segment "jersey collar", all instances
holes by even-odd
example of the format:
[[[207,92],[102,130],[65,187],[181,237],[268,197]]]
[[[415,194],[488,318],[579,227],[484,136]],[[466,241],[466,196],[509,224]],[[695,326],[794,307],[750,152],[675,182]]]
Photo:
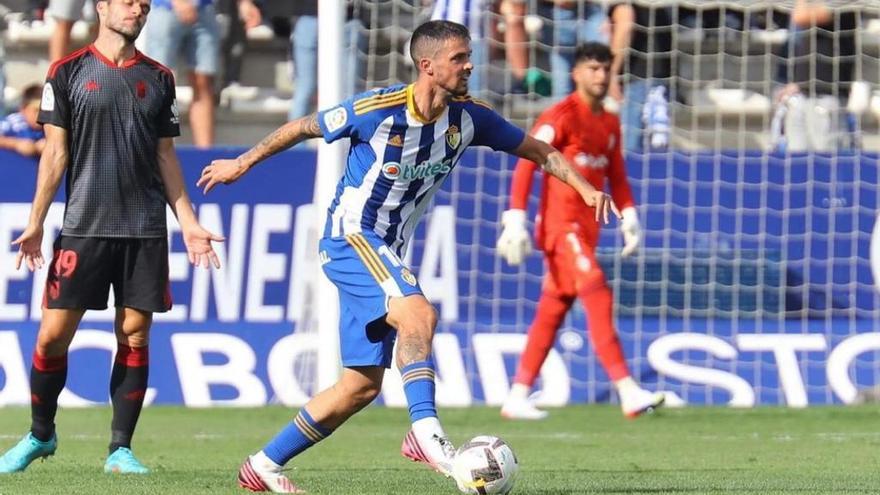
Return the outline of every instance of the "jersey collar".
[[[132,57],[124,61],[122,65],[117,65],[111,60],[105,56],[96,48],[94,44],[90,44],[88,48],[91,53],[99,60],[106,65],[112,68],[121,69],[126,69],[135,65],[143,56],[141,52],[135,49],[135,55]]]
[[[574,100],[576,104],[581,110],[589,115],[599,116],[605,113],[604,106],[600,106],[600,110],[596,111],[575,91],[570,94],[570,99]]]
[[[422,115],[415,104],[414,95],[414,84],[409,84],[406,89],[406,99],[408,112],[419,122],[423,124],[429,124],[435,122],[439,117],[443,115],[442,111],[435,119],[430,119]]]

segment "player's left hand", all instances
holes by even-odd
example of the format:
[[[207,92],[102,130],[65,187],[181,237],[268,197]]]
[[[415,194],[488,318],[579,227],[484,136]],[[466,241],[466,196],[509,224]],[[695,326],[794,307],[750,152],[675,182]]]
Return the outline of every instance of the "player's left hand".
[[[641,238],[641,229],[636,209],[633,207],[627,207],[622,212],[622,219],[620,225],[620,229],[623,235],[624,245],[620,255],[623,257],[627,257],[636,252],[640,244]]]
[[[212,265],[216,268],[220,268],[220,262],[212,246],[211,242],[223,242],[225,238],[212,233],[197,224],[187,228],[182,227],[183,240],[187,250],[188,258],[191,264],[197,267],[202,265],[206,270]]]
[[[598,190],[593,190],[582,194],[584,202],[589,206],[595,208],[595,220],[606,225],[609,221],[609,213],[613,213],[618,219],[622,218],[620,212],[610,196],[605,192]]]
[[[223,159],[213,161],[202,170],[201,176],[197,182],[197,187],[205,186],[203,191],[206,195],[216,184],[229,184],[239,179],[248,169],[237,159]]]

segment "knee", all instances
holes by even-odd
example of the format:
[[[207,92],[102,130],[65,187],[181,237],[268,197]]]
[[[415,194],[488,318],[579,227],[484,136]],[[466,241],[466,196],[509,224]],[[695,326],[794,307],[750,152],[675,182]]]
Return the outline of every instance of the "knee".
[[[116,333],[117,343],[123,345],[133,348],[140,348],[148,346],[149,342],[149,327],[131,328],[118,329]]]
[[[437,311],[426,299],[422,298],[405,305],[393,306],[389,312],[387,319],[388,323],[396,329],[401,336],[412,335],[432,336],[438,320]]]
[[[351,403],[352,407],[359,410],[372,402],[379,394],[381,390],[381,382],[363,382],[355,384],[345,384],[345,394]]]

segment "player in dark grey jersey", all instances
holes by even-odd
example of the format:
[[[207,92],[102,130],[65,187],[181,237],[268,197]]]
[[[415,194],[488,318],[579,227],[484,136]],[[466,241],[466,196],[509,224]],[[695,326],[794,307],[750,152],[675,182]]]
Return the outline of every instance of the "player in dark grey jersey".
[[[19,246],[16,268],[24,261],[31,271],[42,267],[43,222],[65,171],[67,196],[63,227],[54,245],[54,254],[47,277],[42,318],[31,367],[32,430],[0,459],[0,473],[23,471],[36,458],[53,455],[58,445],[54,422],[58,396],[64,387],[67,373],[67,350],[85,310],[106,308],[111,285],[114,291],[116,307],[115,331],[118,344],[110,385],[113,408],[110,451],[104,471],[143,474],[149,471],[135,458],[129,447],[147,387],[149,330],[153,313],[170,310],[166,219],[166,203],[178,218],[190,261],[195,265],[220,267],[210,242],[223,240],[199,226],[183,182],[172,139],[179,134],[173,75],[168,69],[140,54],[133,46],[150,10],[150,0],[98,0],[96,4],[100,26],[95,43],[51,65],[44,88],[39,119],[45,125],[46,147],[41,159],[36,191],[28,226],[14,244]]]

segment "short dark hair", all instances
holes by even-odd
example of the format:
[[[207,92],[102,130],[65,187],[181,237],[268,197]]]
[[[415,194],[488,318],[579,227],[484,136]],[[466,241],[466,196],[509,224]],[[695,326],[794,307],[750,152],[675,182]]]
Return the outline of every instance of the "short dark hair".
[[[418,26],[411,37],[410,48],[410,56],[417,67],[420,58],[426,56],[429,51],[433,54],[439,49],[439,45],[450,39],[459,39],[470,40],[470,35],[468,29],[464,25],[449,21],[443,20],[435,20],[424,23]]]
[[[574,60],[576,65],[581,62],[590,60],[597,61],[601,63],[607,63],[612,61],[612,53],[608,45],[598,42],[588,42],[581,44],[576,48]]]
[[[42,96],[42,86],[38,84],[32,84],[25,87],[22,92],[21,97],[21,107],[25,107],[31,102],[36,100],[37,101],[41,100]]]

